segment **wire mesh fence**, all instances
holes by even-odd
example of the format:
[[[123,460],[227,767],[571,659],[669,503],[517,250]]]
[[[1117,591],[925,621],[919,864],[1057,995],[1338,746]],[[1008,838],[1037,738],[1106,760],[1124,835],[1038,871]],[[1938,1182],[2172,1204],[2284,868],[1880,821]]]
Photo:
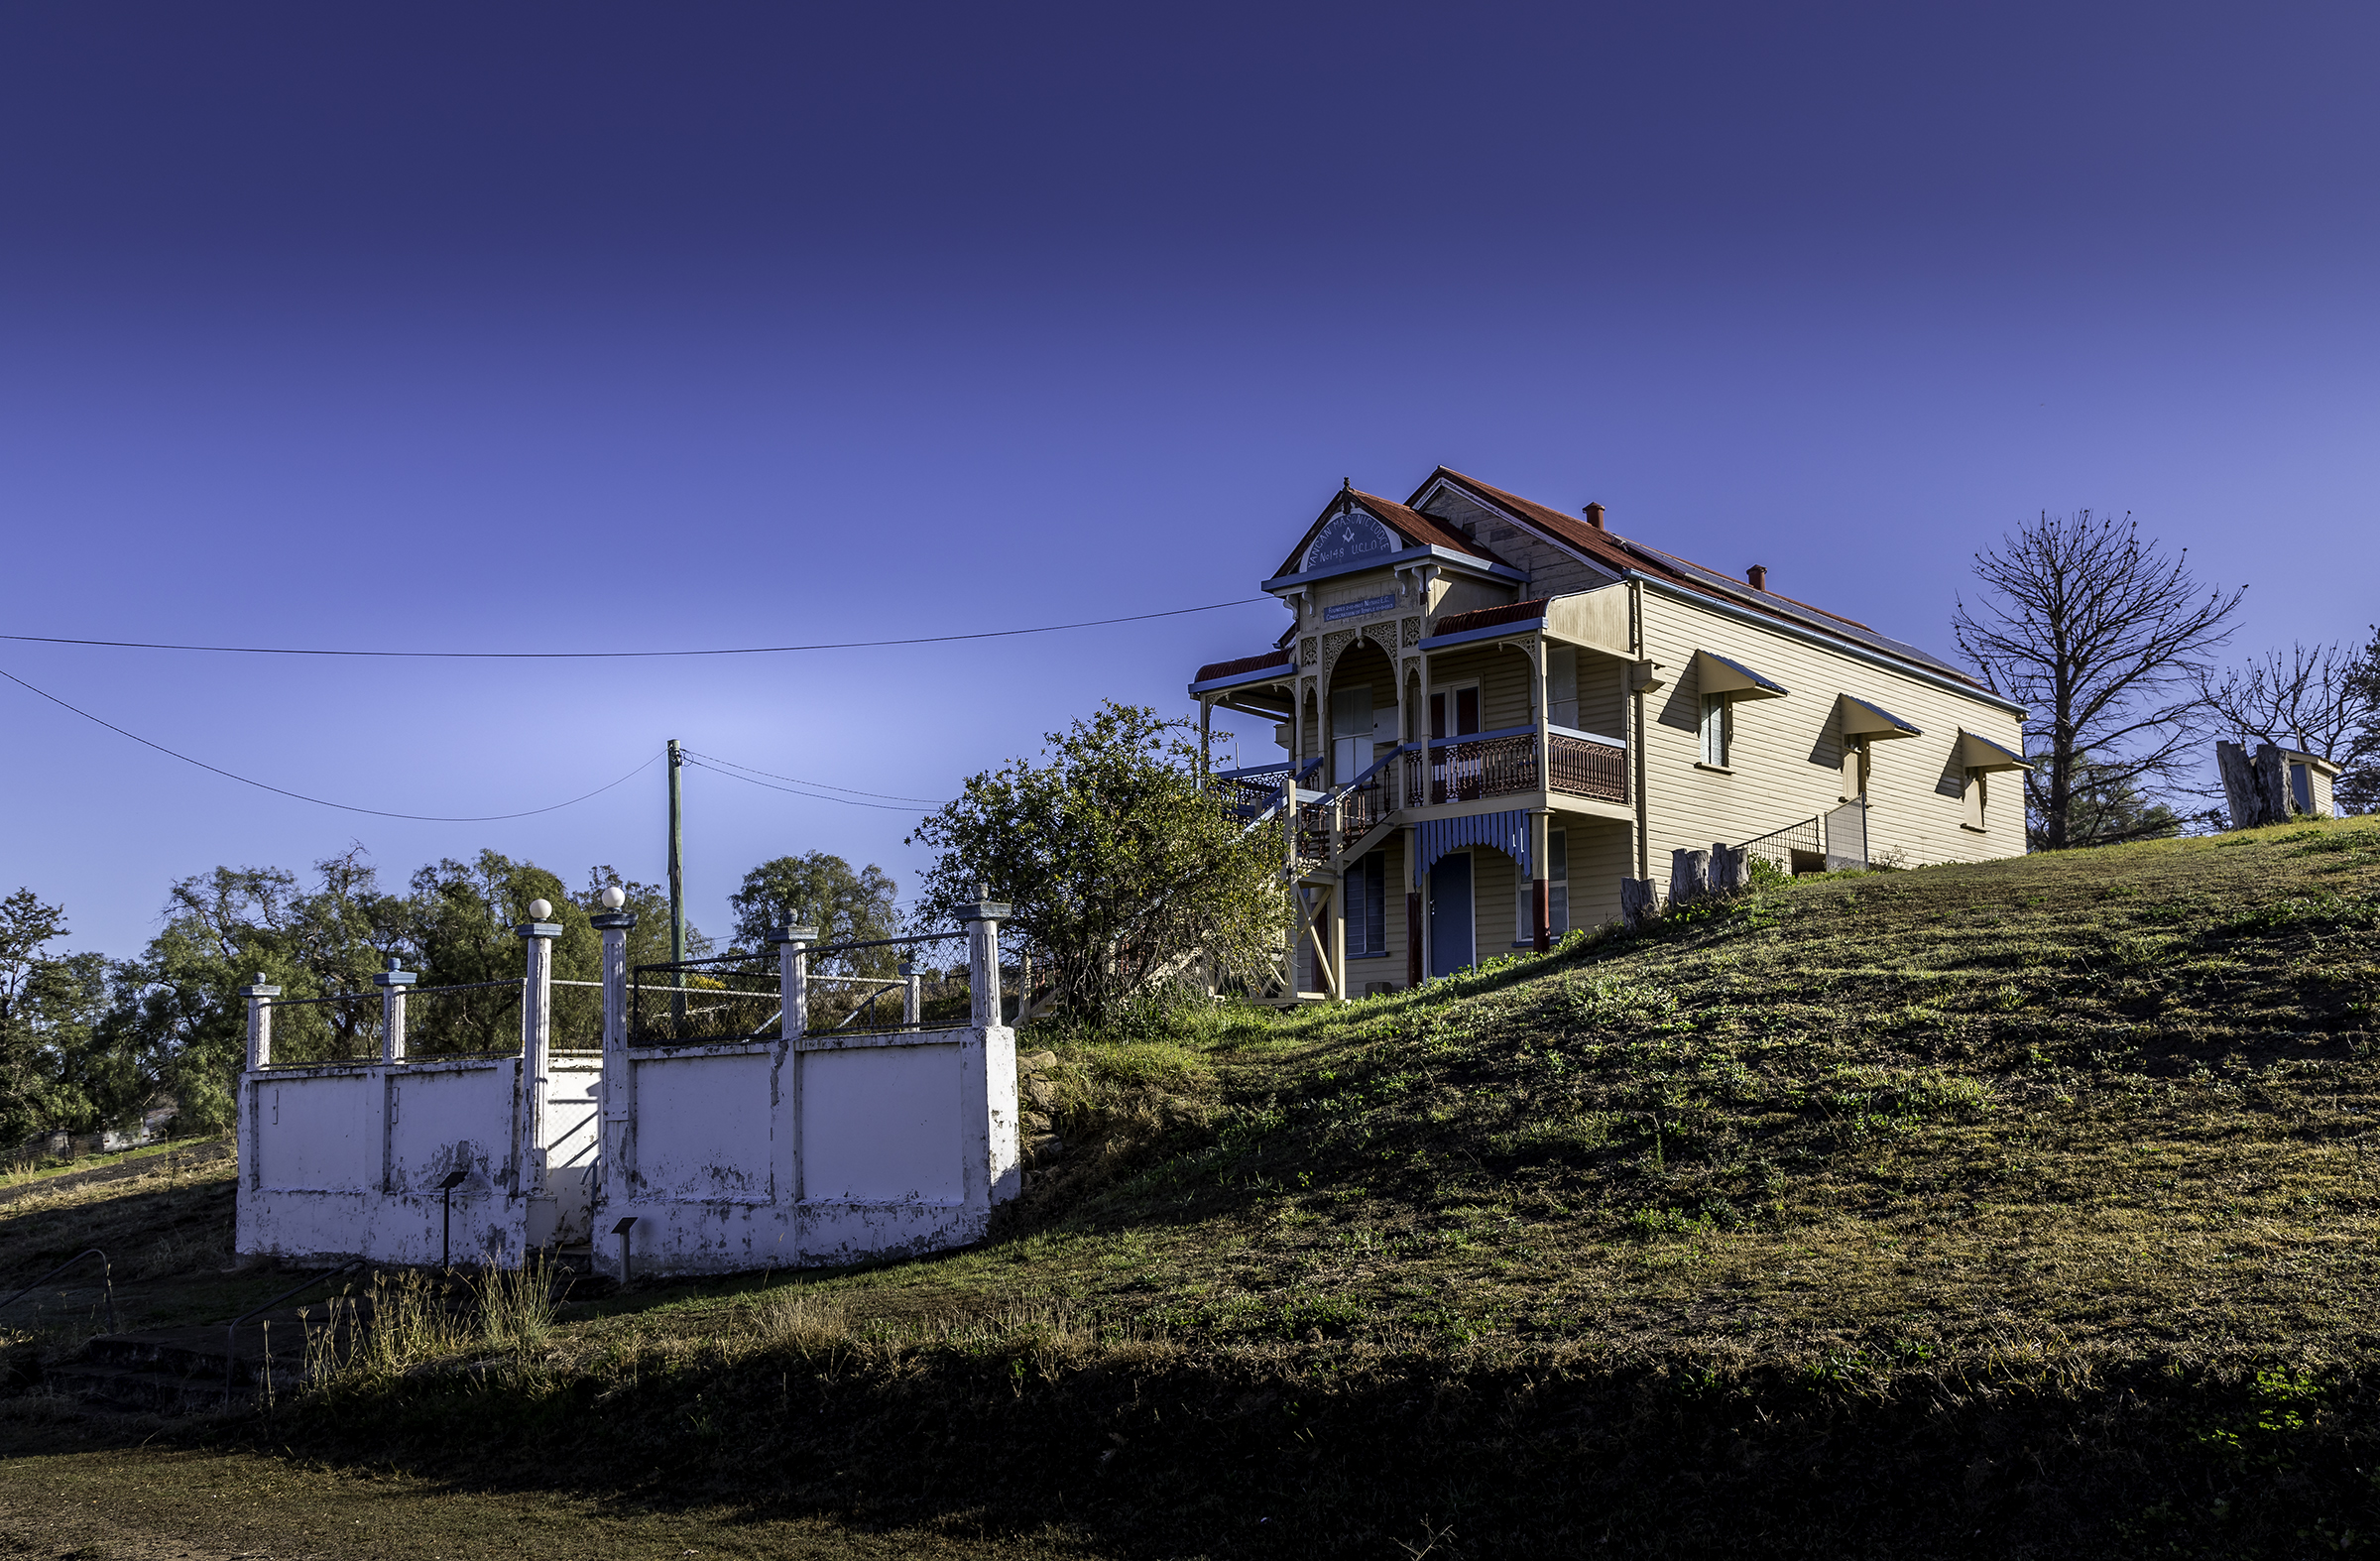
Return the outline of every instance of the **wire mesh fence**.
[[[814,946],[809,952],[806,1007],[798,1028],[804,1033],[888,1031],[965,1023],[969,1013],[969,976],[963,961],[948,969],[929,963],[928,947],[964,937],[958,932]],[[698,960],[642,964],[633,970],[629,996],[630,1043],[641,1046],[711,1044],[774,1038],[784,1029],[779,959],[774,951],[764,954],[737,953]],[[895,962],[905,955],[917,966],[922,1011],[918,1021],[907,1019],[906,977],[848,974],[819,966]]]
[[[443,1057],[518,1053],[521,1047],[524,980],[515,980],[437,988],[416,988],[407,998],[405,1052],[409,1062]]]
[[[379,1060],[383,1050],[382,1004],[378,992],[338,994],[321,998],[289,998],[272,1000],[272,1065],[293,1067]]]
[[[645,1046],[719,1043],[774,1037],[781,1027],[781,1001],[778,962],[774,954],[733,954],[706,959],[639,965],[632,972],[628,995],[630,1043]]]
[[[556,979],[551,980],[549,1049],[555,1052],[579,1051],[601,1052],[603,1030],[602,982]]]

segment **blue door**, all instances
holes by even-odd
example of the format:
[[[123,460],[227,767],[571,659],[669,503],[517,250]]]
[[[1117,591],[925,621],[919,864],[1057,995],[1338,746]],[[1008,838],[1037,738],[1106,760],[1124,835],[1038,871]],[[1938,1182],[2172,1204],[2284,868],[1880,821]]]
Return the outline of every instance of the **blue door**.
[[[1474,923],[1472,859],[1468,853],[1455,853],[1442,858],[1430,871],[1430,973],[1433,978],[1447,975],[1474,963]]]

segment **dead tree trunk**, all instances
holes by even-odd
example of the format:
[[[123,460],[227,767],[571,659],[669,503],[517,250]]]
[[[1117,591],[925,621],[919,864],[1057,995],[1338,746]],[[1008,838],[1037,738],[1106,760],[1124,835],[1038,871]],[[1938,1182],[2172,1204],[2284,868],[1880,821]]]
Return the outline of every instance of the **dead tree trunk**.
[[[1680,848],[1673,851],[1673,868],[1669,899],[1671,904],[1675,905],[1702,900],[1709,892],[1710,852]]]
[[[1638,927],[1657,913],[1656,890],[1653,881],[1622,878],[1620,886],[1620,904],[1623,923],[1630,928]]]

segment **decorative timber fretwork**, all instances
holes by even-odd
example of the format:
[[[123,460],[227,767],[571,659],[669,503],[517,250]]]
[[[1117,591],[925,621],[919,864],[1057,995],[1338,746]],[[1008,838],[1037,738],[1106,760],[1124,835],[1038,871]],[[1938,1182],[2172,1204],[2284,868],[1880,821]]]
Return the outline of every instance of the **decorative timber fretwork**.
[[[1318,648],[1316,639],[1308,637],[1300,641],[1300,650],[1299,660],[1301,665],[1313,665],[1317,660]]]
[[[1382,621],[1367,625],[1364,629],[1365,637],[1374,642],[1393,663],[1396,659],[1398,628],[1394,623]]]
[[[1421,638],[1422,620],[1418,617],[1407,617],[1402,620],[1402,643],[1407,646],[1417,646]]]
[[[1320,668],[1323,677],[1327,680],[1331,674],[1339,658],[1350,644],[1354,643],[1358,636],[1356,630],[1335,630],[1322,636]]]

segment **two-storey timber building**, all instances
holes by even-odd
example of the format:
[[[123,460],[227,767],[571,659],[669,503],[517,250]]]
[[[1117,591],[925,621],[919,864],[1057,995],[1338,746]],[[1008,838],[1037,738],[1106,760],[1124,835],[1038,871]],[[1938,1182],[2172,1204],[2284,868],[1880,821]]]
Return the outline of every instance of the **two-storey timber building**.
[[[1217,775],[1247,816],[1279,823],[1287,869],[1307,908],[1289,984],[1302,998],[1354,997],[1411,984],[1619,916],[1622,879],[1666,884],[1675,851],[1736,845],[1788,872],[1992,858],[2024,851],[2023,789],[1999,773],[2022,768],[2022,712],[1944,660],[1851,620],[1771,591],[1759,565],[1737,580],[1613,533],[1597,504],[1576,518],[1440,467],[1402,504],[1343,487],[1264,585],[1296,620],[1270,652],[1202,667],[1189,687],[1206,725],[1218,707],[1270,720],[1284,762]]]

